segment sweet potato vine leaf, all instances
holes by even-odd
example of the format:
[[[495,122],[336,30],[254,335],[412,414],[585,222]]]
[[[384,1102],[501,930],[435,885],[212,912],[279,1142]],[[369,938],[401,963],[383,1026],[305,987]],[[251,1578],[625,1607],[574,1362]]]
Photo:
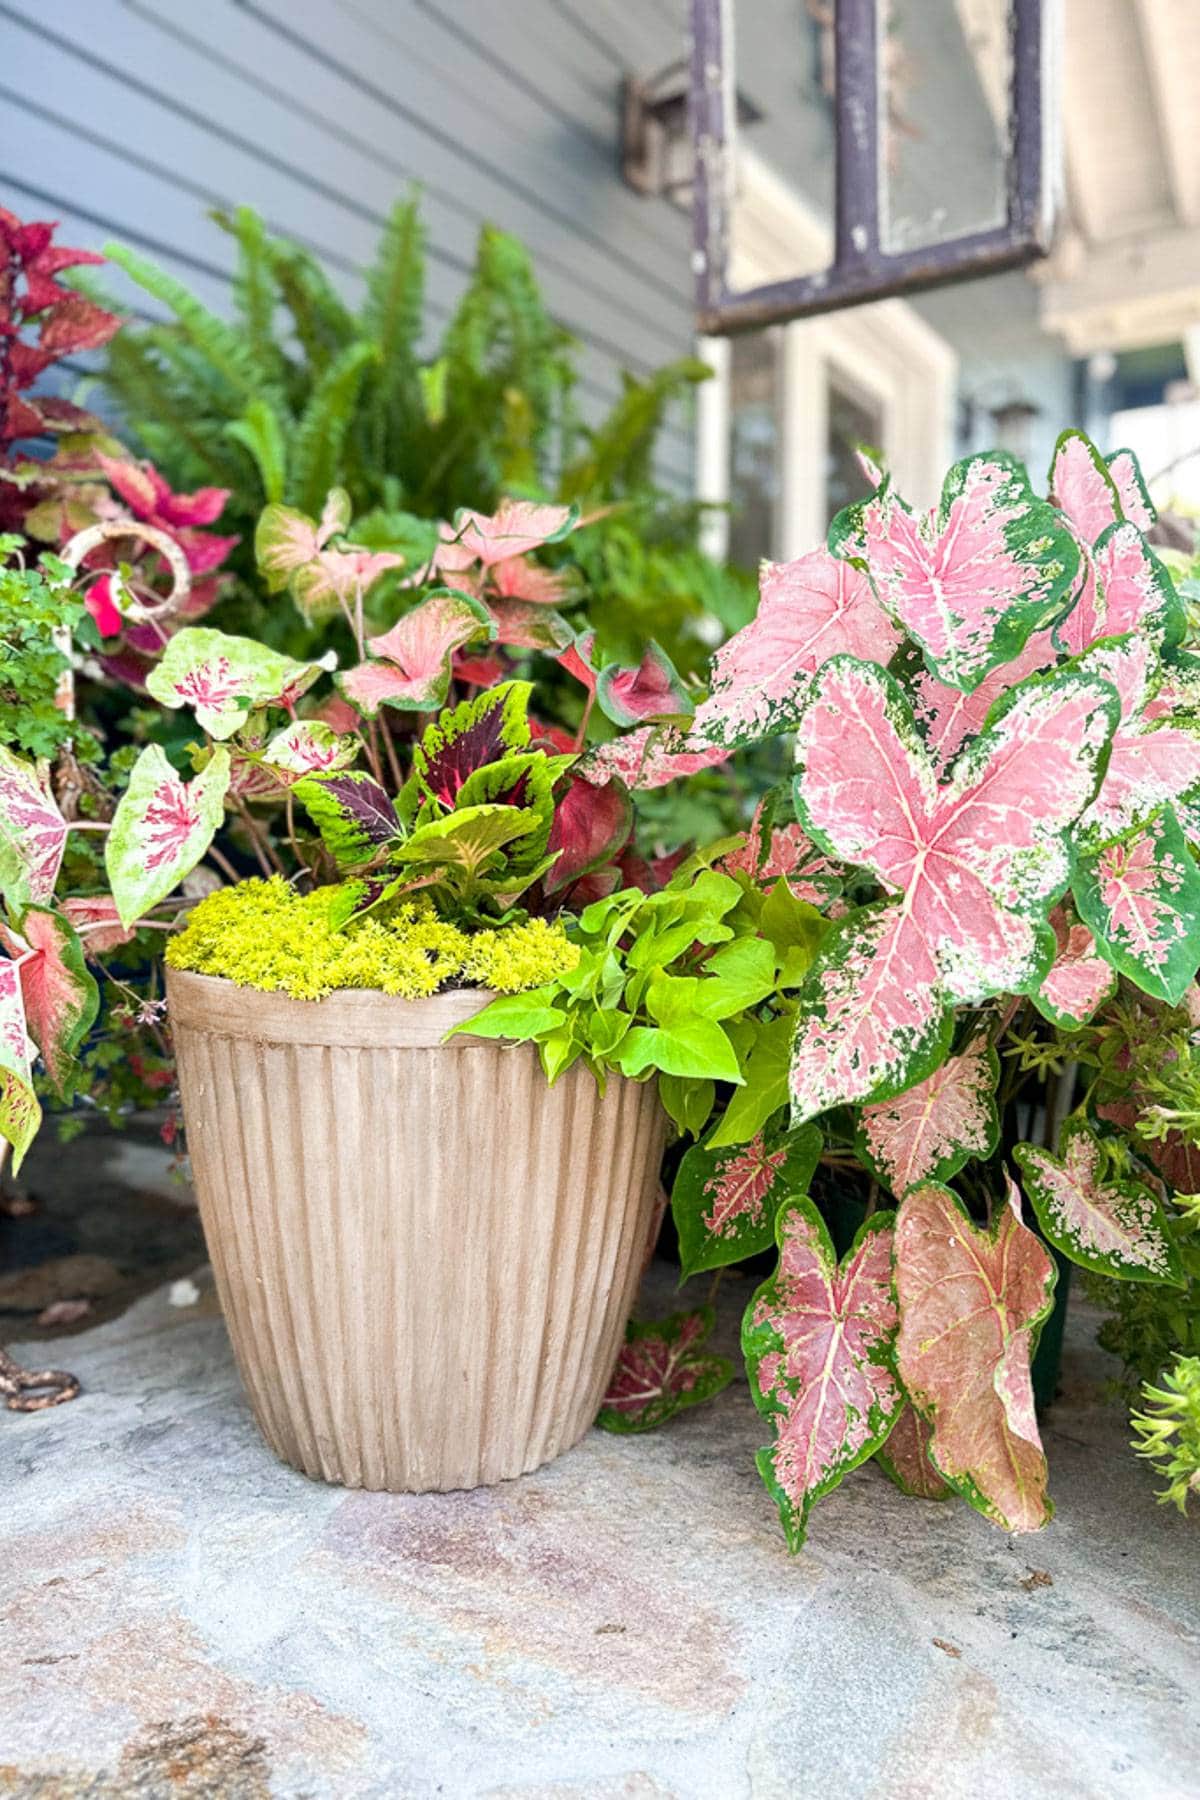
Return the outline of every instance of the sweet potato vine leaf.
[[[1180,1258],[1161,1205],[1148,1185],[1107,1172],[1105,1145],[1082,1120],[1074,1120],[1063,1131],[1061,1159],[1035,1144],[1017,1145],[1013,1153],[1024,1175],[1024,1185],[1045,1237],[1069,1259],[1100,1274],[1137,1281],[1178,1283],[1183,1280]]]
[[[628,1322],[624,1342],[595,1423],[599,1426],[620,1435],[652,1430],[678,1413],[716,1396],[733,1380],[733,1363],[728,1359],[701,1351],[715,1324],[715,1313],[710,1306],[675,1314],[661,1323]]]
[[[810,1508],[885,1443],[905,1400],[891,1365],[898,1317],[891,1281],[892,1213],[876,1213],[864,1224],[840,1266],[824,1222],[810,1199],[796,1198],[780,1209],[777,1222],[779,1260],[776,1273],[756,1291],[744,1317],[742,1341],[754,1404],[774,1426],[774,1443],[758,1453],[758,1469],[780,1512],[790,1549],[803,1546]]]
[[[855,1144],[859,1155],[892,1192],[901,1197],[912,1185],[925,1180],[947,1181],[973,1157],[987,1158],[995,1148],[1000,1128],[995,1095],[999,1080],[999,1061],[985,1036],[980,1036],[921,1082],[890,1099],[861,1108]]]
[[[1046,1463],[1036,1422],[1030,1368],[1038,1328],[1052,1309],[1055,1265],[1039,1238],[1019,1220],[1015,1188],[989,1231],[975,1227],[954,1192],[932,1181],[910,1190],[901,1204],[895,1226],[895,1290],[901,1312],[895,1363],[908,1396],[931,1428],[929,1452],[939,1474],[980,1512],[1012,1532],[1039,1529],[1054,1512],[1046,1493]]]
[[[671,1206],[678,1235],[683,1277],[736,1262],[771,1246],[775,1240],[775,1216],[783,1199],[806,1192],[822,1148],[822,1132],[809,1125],[792,1134],[769,1142],[761,1129],[748,1144],[713,1150],[710,1144],[696,1144],[683,1156],[672,1191]]]

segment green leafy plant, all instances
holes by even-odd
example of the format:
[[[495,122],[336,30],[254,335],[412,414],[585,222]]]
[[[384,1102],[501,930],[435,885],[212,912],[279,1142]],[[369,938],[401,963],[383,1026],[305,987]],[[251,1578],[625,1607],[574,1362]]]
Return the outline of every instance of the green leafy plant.
[[[1150,1462],[1166,1484],[1159,1496],[1162,1501],[1175,1504],[1181,1512],[1186,1512],[1189,1497],[1200,1494],[1200,1357],[1176,1356],[1156,1385],[1145,1383],[1142,1389],[1143,1410],[1133,1413],[1136,1452]]]
[[[36,757],[50,758],[76,735],[59,702],[61,681],[71,665],[62,643],[68,643],[86,615],[82,598],[71,586],[73,571],[55,557],[47,554],[30,567],[24,560],[22,538],[0,535],[0,741]]]

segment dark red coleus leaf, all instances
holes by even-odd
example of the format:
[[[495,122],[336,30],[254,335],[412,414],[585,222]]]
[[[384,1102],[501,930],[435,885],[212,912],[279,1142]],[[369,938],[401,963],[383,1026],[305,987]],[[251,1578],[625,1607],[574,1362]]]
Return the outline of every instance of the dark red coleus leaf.
[[[546,891],[551,894],[612,861],[629,841],[633,822],[632,800],[623,783],[616,779],[600,789],[583,780],[572,778],[564,794],[557,801],[548,846],[549,853],[557,853],[557,860],[545,878]]]

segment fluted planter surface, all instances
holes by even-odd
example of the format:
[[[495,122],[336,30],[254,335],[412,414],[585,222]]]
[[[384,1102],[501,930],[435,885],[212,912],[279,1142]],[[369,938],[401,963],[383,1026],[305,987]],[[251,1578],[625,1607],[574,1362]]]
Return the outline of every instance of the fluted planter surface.
[[[458,990],[413,1003],[370,992],[344,992],[314,1004],[242,988],[224,980],[168,969],[168,996],[188,1142],[208,1247],[237,1360],[259,1427],[279,1457],[310,1475],[353,1487],[399,1491],[449,1490],[496,1482],[533,1469],[576,1443],[595,1417],[630,1311],[654,1213],[665,1122],[653,1086],[613,1077],[602,1100],[592,1076],[579,1064],[548,1088],[534,1047],[463,1037],[442,1043],[447,1029],[481,1009],[489,995]]]

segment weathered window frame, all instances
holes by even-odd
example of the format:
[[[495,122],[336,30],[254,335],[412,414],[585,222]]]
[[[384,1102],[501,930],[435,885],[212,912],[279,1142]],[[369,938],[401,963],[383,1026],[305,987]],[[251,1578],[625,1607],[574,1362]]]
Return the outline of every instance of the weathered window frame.
[[[1013,0],[1012,114],[1013,144],[1008,166],[1007,215],[1002,225],[898,252],[885,252],[880,237],[879,0],[835,0],[836,65],[835,128],[836,164],[835,256],[827,270],[738,292],[728,286],[733,178],[732,96],[734,88],[730,0],[691,0],[690,118],[694,152],[693,233],[698,329],[718,336],[1025,265],[1049,250],[1055,191],[1053,160],[1048,148],[1047,74],[1055,0]]]

